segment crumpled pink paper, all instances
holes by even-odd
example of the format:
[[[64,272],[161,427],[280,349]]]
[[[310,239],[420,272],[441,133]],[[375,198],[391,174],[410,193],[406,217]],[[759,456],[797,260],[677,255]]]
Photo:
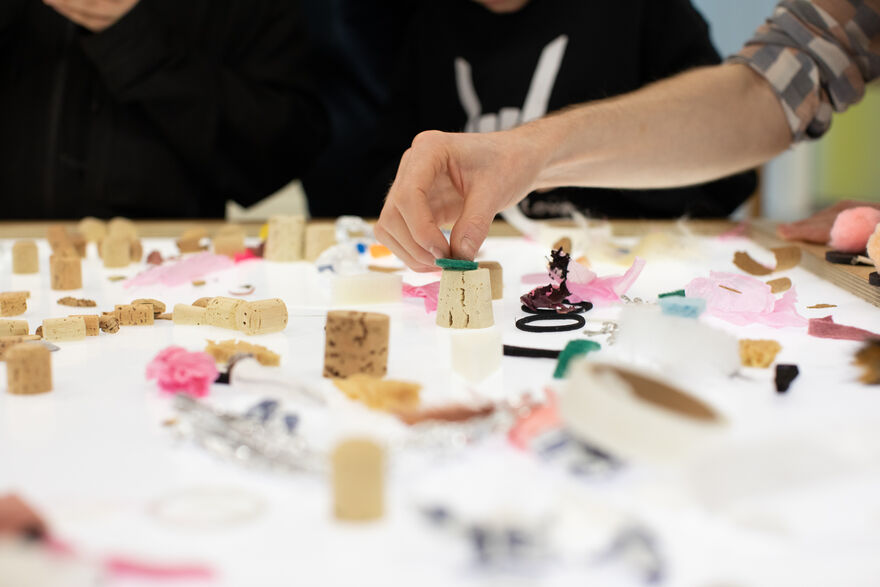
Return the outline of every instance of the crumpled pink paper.
[[[127,288],[131,287],[158,284],[169,286],[175,286],[194,281],[212,273],[232,267],[234,263],[229,257],[208,252],[204,252],[183,259],[175,263],[168,263],[148,269],[125,282],[124,286]]]
[[[402,292],[404,297],[417,298],[423,298],[426,313],[430,313],[436,311],[438,304],[440,281],[436,281],[420,286],[414,286],[404,282],[402,286]]]
[[[795,306],[798,298],[794,286],[778,299],[772,294],[770,285],[753,277],[739,274],[713,271],[708,278],[696,278],[686,285],[685,292],[687,297],[706,299],[706,312],[728,322],[740,326],[757,323],[775,328],[790,327],[803,327],[807,325],[807,319],[797,313]]]
[[[202,352],[191,352],[181,347],[171,346],[163,350],[147,365],[146,374],[147,379],[157,379],[160,390],[166,393],[183,393],[196,397],[203,397],[208,394],[211,383],[215,381],[219,374],[213,358],[209,354]]]
[[[578,303],[584,301],[589,301],[596,307],[611,304],[621,300],[620,296],[624,295],[638,278],[646,264],[644,259],[636,257],[630,268],[622,276],[601,277],[586,267],[571,259],[569,263],[569,270],[566,284],[571,295],[566,299],[572,303]]]

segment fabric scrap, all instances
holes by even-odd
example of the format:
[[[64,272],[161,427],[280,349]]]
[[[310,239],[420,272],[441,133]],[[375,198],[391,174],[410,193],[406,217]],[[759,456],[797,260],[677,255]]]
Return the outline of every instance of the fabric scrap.
[[[801,249],[796,246],[788,246],[771,249],[776,259],[776,265],[773,269],[755,261],[748,253],[741,251],[736,252],[734,256],[733,263],[741,270],[752,275],[765,276],[775,272],[791,269],[799,264],[801,259]]]
[[[423,298],[426,313],[434,312],[437,310],[439,295],[440,281],[436,281],[420,286],[414,286],[404,282],[402,285],[402,293],[403,297],[416,298]]]
[[[557,396],[549,389],[545,390],[546,399],[545,404],[533,407],[523,416],[517,420],[508,432],[508,441],[514,446],[522,450],[527,450],[534,439],[549,431],[562,427],[563,423],[559,415]]]
[[[803,327],[807,325],[807,319],[799,315],[795,307],[797,300],[796,288],[792,288],[778,299],[772,294],[770,286],[758,279],[746,275],[713,271],[708,278],[703,277],[692,280],[685,288],[688,298],[701,298],[706,300],[706,313],[736,325],[763,324],[774,328],[793,327]]]
[[[566,346],[560,354],[558,360],[553,376],[554,379],[561,379],[565,377],[570,362],[577,357],[585,356],[591,352],[601,350],[601,345],[595,341],[585,340],[572,340],[567,343]]]
[[[874,339],[880,339],[880,334],[856,327],[835,323],[832,316],[830,315],[823,318],[809,319],[808,334],[815,337],[838,340],[863,341]]]
[[[792,286],[792,282],[789,278],[785,277],[786,278],[780,278],[768,281],[767,283],[771,288],[771,293],[775,294],[782,293],[789,290]]]
[[[739,341],[739,348],[741,363],[744,367],[767,368],[772,364],[775,358],[782,348],[780,344],[774,340],[754,340],[744,339]]]
[[[789,364],[779,364],[776,366],[775,381],[776,389],[778,393],[784,393],[788,391],[792,382],[799,376],[799,369],[797,365]]]
[[[686,295],[684,288],[679,290],[672,291],[670,292],[662,293],[658,295],[658,299],[662,299],[672,297],[685,297]]]
[[[167,286],[176,286],[188,283],[192,283],[209,274],[227,269],[233,266],[234,262],[227,256],[207,252],[194,255],[174,263],[168,263],[158,266],[154,266],[128,280],[124,284],[125,288],[159,284]]]
[[[435,265],[445,270],[465,271],[469,271],[478,269],[478,263],[474,261],[455,259],[435,259]]]

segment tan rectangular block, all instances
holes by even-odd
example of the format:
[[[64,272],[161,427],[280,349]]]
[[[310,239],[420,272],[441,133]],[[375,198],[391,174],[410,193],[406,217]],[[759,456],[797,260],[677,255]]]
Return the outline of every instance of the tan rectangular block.
[[[202,307],[185,304],[176,304],[173,309],[172,316],[173,323],[179,325],[193,325],[198,326],[207,324],[206,313],[206,308]]]
[[[382,518],[384,506],[384,452],[380,446],[370,440],[360,439],[350,439],[339,444],[332,453],[332,468],[334,511],[335,517],[341,520],[364,521]]]
[[[237,329],[251,335],[272,333],[284,330],[288,322],[288,312],[285,302],[278,298],[249,302],[243,302],[237,306],[235,318]]]
[[[364,374],[382,377],[386,374],[389,346],[390,319],[388,315],[378,313],[350,311],[332,311],[328,313],[325,329],[325,353],[323,375],[327,377],[339,378],[357,374]]]
[[[127,326],[150,325],[154,324],[154,319],[153,306],[150,304],[132,304],[128,305],[116,305],[113,315],[118,319],[121,326]]]
[[[245,302],[239,299],[224,297],[215,297],[209,301],[206,307],[206,312],[205,317],[208,325],[237,330],[236,314],[238,307]]]
[[[26,240],[15,241],[12,250],[12,256],[13,274],[32,274],[39,272],[38,247],[34,241]]]
[[[86,338],[86,327],[85,322],[82,318],[76,317],[67,317],[65,318],[48,318],[43,320],[42,327],[43,337],[49,341],[69,341],[82,340]]]
[[[71,315],[70,317],[78,318],[82,318],[84,320],[86,327],[86,336],[98,336],[100,330],[99,315]]]
[[[82,263],[80,257],[73,255],[63,255],[55,254],[50,257],[51,290],[72,290],[82,288]]]
[[[224,255],[232,257],[237,254],[245,251],[244,233],[217,234],[212,241],[214,253],[218,255]]]
[[[480,261],[478,266],[489,270],[492,298],[494,300],[503,299],[503,270],[501,264],[495,261]]]
[[[132,263],[132,241],[129,237],[122,235],[117,236],[108,236],[100,243],[100,250],[104,268],[119,268],[126,267]]]
[[[27,311],[27,299],[29,296],[29,292],[4,292],[0,294],[0,316],[7,317],[22,315]]]
[[[306,227],[305,238],[305,256],[306,260],[313,262],[328,248],[336,244],[335,224],[310,224]]]
[[[23,342],[38,341],[42,339],[42,337],[37,335],[21,335],[19,336],[0,336],[0,361],[5,361],[5,356],[9,349],[10,349],[14,346]]]
[[[136,226],[132,220],[124,217],[114,217],[107,223],[107,236],[114,237],[118,236],[123,237],[130,241],[138,238],[138,234]]]
[[[270,218],[268,225],[268,233],[264,255],[265,260],[279,262],[292,262],[302,260],[305,240],[305,220],[304,216],[278,215]]]
[[[470,271],[443,270],[441,278],[436,322],[438,326],[449,328],[486,328],[494,324],[489,269],[477,269]]]
[[[30,342],[17,344],[7,352],[7,373],[8,391],[13,394],[20,395],[29,395],[47,392],[53,389],[50,351],[42,344]]]
[[[11,336],[21,336],[29,334],[29,323],[25,320],[0,320],[0,337]]]

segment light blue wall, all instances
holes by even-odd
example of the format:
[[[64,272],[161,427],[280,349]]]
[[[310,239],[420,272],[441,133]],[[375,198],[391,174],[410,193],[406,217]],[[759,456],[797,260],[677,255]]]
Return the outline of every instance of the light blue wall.
[[[692,0],[693,4],[697,7],[710,24],[714,41],[721,54],[726,56],[736,52],[766,18],[771,15],[777,3],[776,0]]]

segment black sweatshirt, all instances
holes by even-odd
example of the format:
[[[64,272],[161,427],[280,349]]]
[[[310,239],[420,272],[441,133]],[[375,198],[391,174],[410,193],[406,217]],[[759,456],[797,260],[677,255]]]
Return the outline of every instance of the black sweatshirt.
[[[517,13],[494,14],[471,0],[447,0],[427,4],[413,26],[409,47],[397,79],[392,110],[373,168],[385,170],[379,181],[371,183],[371,199],[364,208],[379,206],[403,151],[419,131],[431,129],[453,132],[465,130],[502,130],[567,106],[622,94],[693,67],[718,63],[720,59],[710,40],[707,24],[688,0],[533,0]],[[559,206],[553,202],[570,200],[598,217],[719,217],[728,215],[756,189],[756,174],[752,172],[700,186],[672,190],[638,191],[568,188],[529,197],[521,206],[534,217],[558,216]]]
[[[38,0],[1,0],[0,5],[0,194],[4,200],[2,218],[76,218],[84,215],[146,217],[216,217],[224,214],[226,198],[250,205],[300,174],[322,146],[327,132],[326,114],[308,84],[301,47],[300,17],[292,0],[144,0],[108,30],[95,35],[75,25]]]

